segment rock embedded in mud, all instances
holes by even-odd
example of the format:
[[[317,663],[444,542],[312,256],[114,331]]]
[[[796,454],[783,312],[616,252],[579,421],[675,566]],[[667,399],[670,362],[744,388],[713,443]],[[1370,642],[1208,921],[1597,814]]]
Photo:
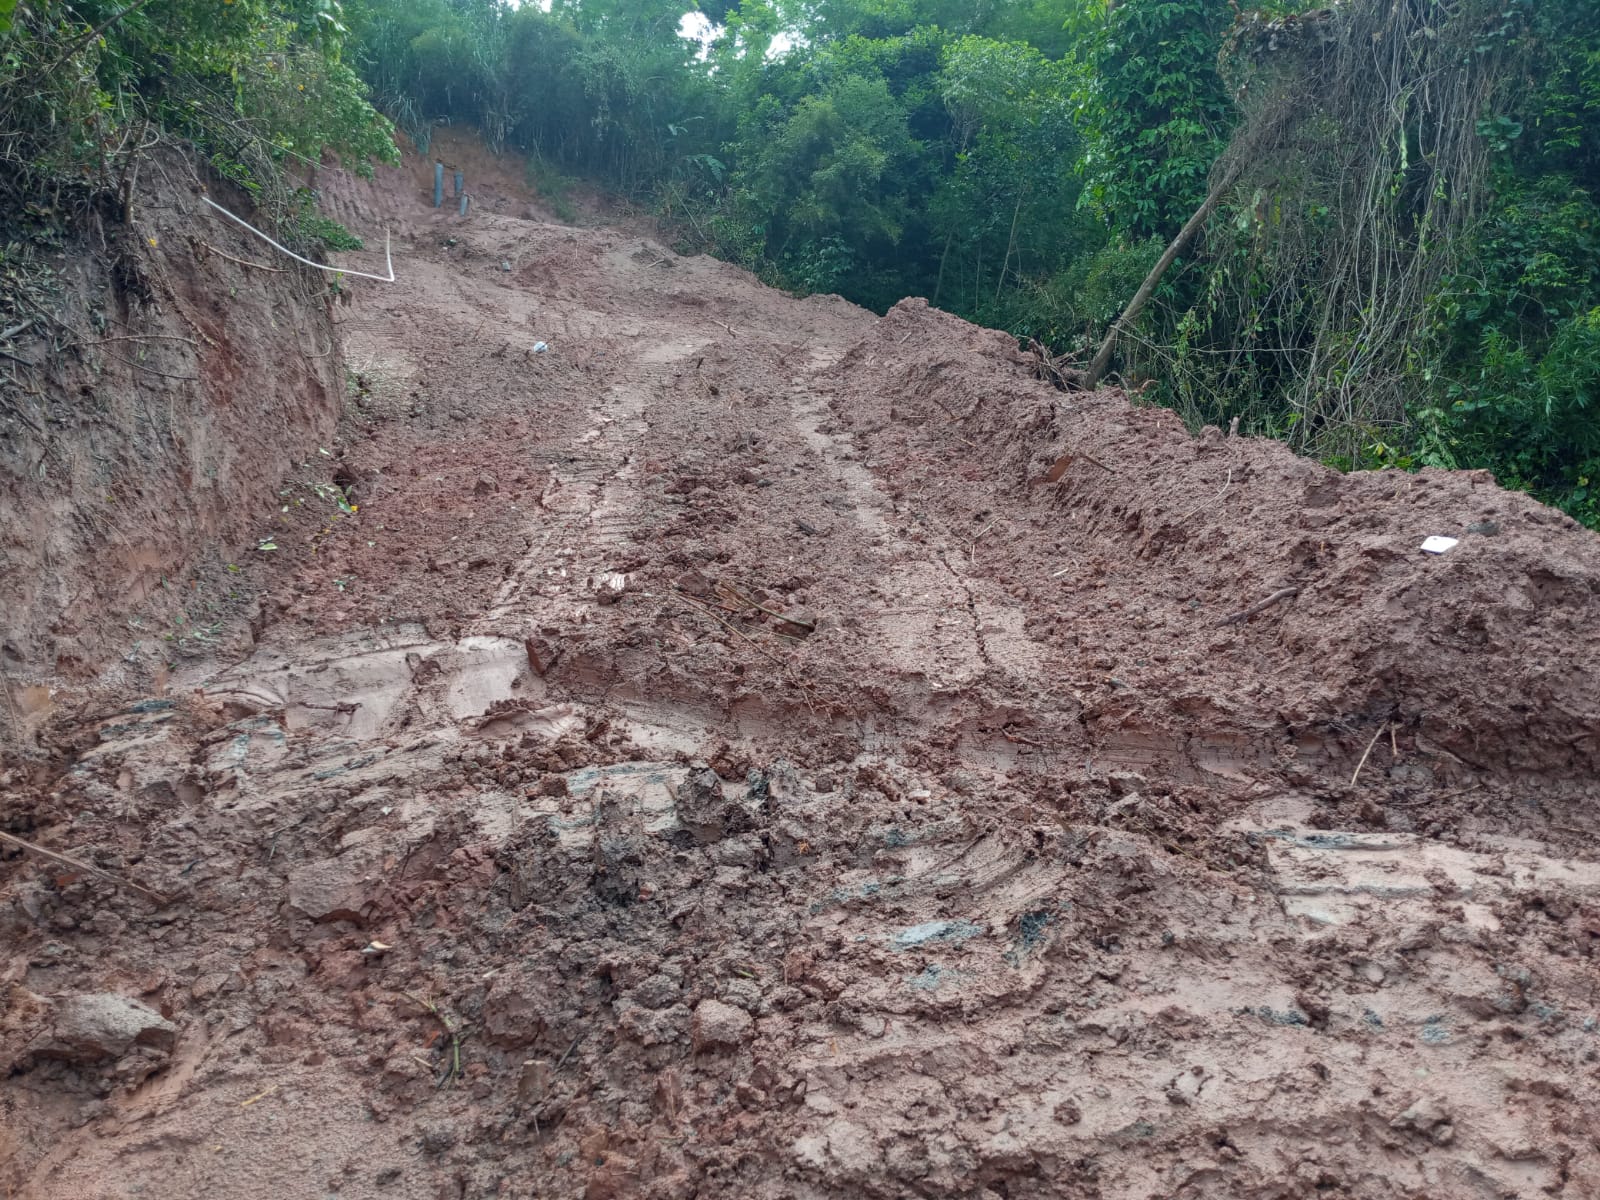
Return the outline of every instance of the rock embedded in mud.
[[[754,836],[728,839],[717,845],[715,856],[718,863],[724,866],[734,867],[752,870],[756,869],[762,850],[760,842]]]
[[[448,1127],[440,1125],[427,1127],[422,1130],[419,1140],[419,1147],[423,1154],[436,1157],[445,1154],[455,1146],[457,1139],[455,1132]]]
[[[137,1046],[168,1053],[174,1047],[176,1026],[153,1009],[135,1000],[112,993],[98,993],[71,997],[61,1003],[56,1010],[51,1039],[37,1050],[38,1056],[85,1064],[122,1057]]]
[[[764,1003],[760,987],[754,980],[735,978],[727,981],[722,990],[722,1000],[755,1016],[760,1015]]]
[[[984,928],[967,920],[934,920],[904,929],[893,935],[890,940],[895,949],[900,950],[923,946],[931,942],[942,942],[958,944],[984,934]]]
[[[657,1010],[668,1007],[675,1003],[681,990],[679,983],[667,975],[659,972],[647,977],[631,990],[630,998],[647,1008]]]
[[[483,1037],[492,1045],[506,1049],[520,1049],[532,1046],[541,1038],[547,1027],[547,1015],[556,1007],[544,984],[534,977],[506,976],[495,980],[483,1005],[482,1024]]]
[[[1454,1126],[1448,1107],[1439,1098],[1423,1098],[1418,1100],[1390,1122],[1391,1128],[1409,1130],[1426,1136],[1437,1145],[1446,1145],[1454,1138]]]
[[[755,825],[749,814],[741,805],[725,797],[719,775],[709,767],[702,767],[693,772],[676,790],[676,810],[681,827],[694,845],[708,846],[728,836],[750,830]]]
[[[7,988],[0,1003],[0,1078],[10,1074],[27,1055],[27,1045],[48,1024],[51,1013],[51,1003],[44,998],[13,982]]]
[[[870,1178],[882,1168],[883,1156],[869,1129],[841,1117],[830,1122],[820,1135],[810,1135],[798,1139],[793,1146],[794,1159],[802,1166],[853,1182],[858,1182]]]
[[[754,1023],[750,1015],[740,1009],[717,1000],[707,999],[695,1008],[691,1029],[693,1048],[696,1053],[736,1049],[752,1036]]]
[[[294,869],[289,875],[288,898],[290,908],[315,922],[348,921],[359,923],[372,903],[375,884],[368,877],[372,859],[366,855],[351,854],[341,858],[312,863]]]
[[[619,1036],[635,1042],[644,1047],[681,1045],[684,1033],[692,1024],[692,1016],[685,1005],[672,1005],[659,1011],[648,1008],[625,998],[616,1002],[613,1007]]]

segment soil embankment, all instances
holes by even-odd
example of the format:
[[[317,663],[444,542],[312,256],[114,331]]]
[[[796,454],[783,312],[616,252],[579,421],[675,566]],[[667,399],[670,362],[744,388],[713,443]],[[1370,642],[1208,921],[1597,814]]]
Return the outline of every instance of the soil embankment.
[[[90,227],[52,256],[37,248],[13,261],[8,287],[38,304],[12,333],[0,372],[0,645],[7,705],[0,743],[27,743],[50,714],[52,686],[157,687],[171,663],[214,654],[249,606],[228,564],[248,553],[249,535],[278,504],[281,483],[326,472],[307,463],[331,440],[342,412],[344,385],[325,276],[302,271],[205,207],[192,163],[161,150],[143,164],[127,223],[89,217]],[[244,204],[223,187],[222,203]]]

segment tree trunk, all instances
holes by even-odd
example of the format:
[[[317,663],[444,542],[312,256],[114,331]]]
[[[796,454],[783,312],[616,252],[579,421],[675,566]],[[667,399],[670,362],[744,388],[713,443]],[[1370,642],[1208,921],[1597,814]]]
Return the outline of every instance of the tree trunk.
[[[1141,285],[1123,312],[1112,324],[1082,382],[1083,390],[1093,390],[1106,373],[1121,330],[1136,320],[1166,272],[1211,216],[1226,192],[1242,173],[1242,157],[1231,164],[1201,205],[1185,224]]]
[[[1023,201],[1023,197],[1020,193],[1015,207],[1006,250],[995,294],[995,302],[997,306],[1001,296],[1006,274],[1015,244],[1018,220]]]
[[[951,232],[948,236],[941,258],[936,285],[931,303],[932,307],[937,307],[942,290],[942,284],[945,273],[948,258],[955,234]]]

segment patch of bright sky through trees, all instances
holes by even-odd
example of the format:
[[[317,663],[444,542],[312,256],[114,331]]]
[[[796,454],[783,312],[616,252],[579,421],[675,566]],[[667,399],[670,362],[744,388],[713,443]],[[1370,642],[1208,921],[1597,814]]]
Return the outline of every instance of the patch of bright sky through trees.
[[[686,12],[680,23],[678,32],[681,37],[700,45],[702,58],[706,55],[721,29],[699,10]],[[778,56],[796,44],[796,39],[786,32],[779,32],[773,40],[768,52],[768,59]],[[547,12],[551,9],[552,0],[534,0],[538,7]],[[509,0],[515,6],[519,6],[518,0]]]

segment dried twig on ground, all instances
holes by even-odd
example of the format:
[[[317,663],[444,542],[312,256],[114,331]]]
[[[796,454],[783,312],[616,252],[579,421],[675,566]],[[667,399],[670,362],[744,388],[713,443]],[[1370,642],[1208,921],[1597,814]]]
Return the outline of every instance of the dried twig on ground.
[[[960,424],[963,419],[947,405],[937,397],[930,395],[928,398],[943,411],[950,418],[953,423]],[[976,444],[959,431],[953,431],[953,436],[967,446],[976,449]]]
[[[1032,371],[1036,379],[1049,383],[1057,389],[1064,391],[1079,389],[1083,378],[1082,369],[1068,365],[1071,360],[1067,355],[1053,356],[1038,340],[1030,338],[1029,350],[1033,357]]]
[[[970,541],[967,548],[967,555],[969,559],[973,557],[977,544],[992,530],[999,524],[1001,518],[996,517],[980,530]]]
[[[1036,482],[1046,484],[1057,484],[1062,480],[1073,463],[1081,459],[1097,467],[1108,474],[1115,474],[1114,470],[1094,457],[1080,451],[1069,451],[1061,455],[1041,479]]]
[[[287,269],[272,267],[233,256],[216,248],[203,240],[197,239],[197,243],[207,251],[235,264],[254,269],[274,273],[290,273]]]
[[[431,1001],[425,1000],[409,992],[401,992],[405,998],[423,1008],[439,1021],[450,1038],[450,1058],[445,1071],[438,1082],[442,1085],[445,1082],[461,1078],[463,1071],[461,1057],[461,1044],[464,1034],[459,1025]]]
[[[1354,787],[1365,764],[1373,749],[1385,731],[1392,728],[1391,724],[1385,721],[1374,734],[1353,773],[1350,782],[1350,786]]]
[[[788,664],[769,652],[747,634],[726,620],[706,605],[679,590],[678,595],[697,609],[717,622],[752,646],[759,653],[780,667],[787,669]]]
[[[161,371],[141,362],[119,355],[106,352],[109,357],[135,369],[147,372],[158,377],[178,381],[199,381],[201,377],[197,375],[179,375]]]
[[[1246,609],[1219,620],[1216,624],[1219,627],[1241,623],[1253,616],[1282,601],[1298,595],[1300,590],[1298,587],[1289,587],[1280,590]]]
[[[808,632],[814,631],[815,622],[810,619],[784,613],[768,607],[756,601],[747,594],[721,580],[716,585],[725,592],[729,598],[744,606],[757,610],[785,623],[804,629]]]
[[[816,712],[812,688],[796,672],[792,664],[771,653],[747,634],[725,619],[709,606],[680,589],[674,589],[676,595],[689,604],[697,611],[711,618],[746,642],[759,653],[784,671],[786,677],[800,689],[808,710]]]
[[[51,851],[9,833],[0,832],[0,840],[55,863],[88,873],[118,886],[134,892],[162,905],[171,902],[167,896],[133,883],[114,874],[66,855]]]
[[[78,342],[69,342],[62,346],[63,350],[78,347],[91,347],[115,342],[134,341],[140,342],[153,341],[176,341],[198,348],[198,344],[191,339],[175,335],[141,334],[143,335],[118,335],[110,337]]]
[[[1232,467],[1230,466],[1227,473],[1227,477],[1223,486],[1211,501],[1204,502],[1180,517],[1176,524],[1180,526],[1203,509],[1218,504],[1225,496],[1231,486]]]
[[[276,1093],[280,1088],[280,1084],[274,1083],[267,1088],[240,1103],[240,1108],[247,1108]]]

